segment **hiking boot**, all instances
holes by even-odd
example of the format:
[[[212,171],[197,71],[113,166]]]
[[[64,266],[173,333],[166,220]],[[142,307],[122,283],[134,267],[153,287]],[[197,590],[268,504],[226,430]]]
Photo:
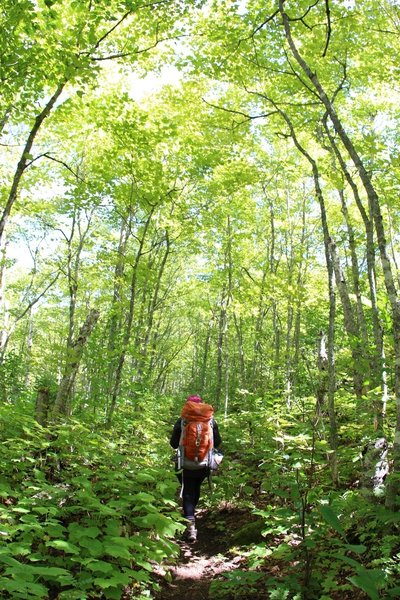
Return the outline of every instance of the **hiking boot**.
[[[197,530],[195,527],[195,521],[193,520],[189,520],[186,531],[187,540],[190,542],[195,542],[197,539]]]

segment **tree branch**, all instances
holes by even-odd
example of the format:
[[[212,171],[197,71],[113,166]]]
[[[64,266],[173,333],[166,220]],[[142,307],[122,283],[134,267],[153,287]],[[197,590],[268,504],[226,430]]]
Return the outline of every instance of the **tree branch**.
[[[122,52],[105,56],[92,56],[91,60],[96,62],[100,62],[108,60],[112,60],[145,53],[159,45],[160,43],[171,40],[175,40],[179,39],[183,37],[187,37],[186,34],[181,34],[183,35],[162,38],[158,39],[151,45],[147,47],[133,51],[127,52]]]
[[[277,14],[279,14],[279,9],[278,9],[262,23],[255,29],[253,31],[250,37],[253,38],[255,35],[257,33],[267,24],[274,19]]]
[[[326,41],[323,53],[322,52],[322,57],[325,57],[327,54],[327,52],[330,40],[331,34],[331,30],[332,32],[331,26],[330,9],[329,0],[325,0],[325,8],[327,20],[327,32]]]
[[[202,98],[203,102],[209,106],[214,108],[220,110],[230,113],[242,116],[245,120],[238,124],[241,124],[247,121],[255,120],[261,118],[267,118],[278,111],[274,111],[257,115],[250,115],[242,111],[231,109],[217,105],[213,104]]]
[[[48,159],[60,164],[66,168],[70,173],[74,175],[75,178],[81,182],[82,182],[86,181],[66,163],[63,161],[52,156],[48,153],[45,153],[41,156],[48,158]]]
[[[128,11],[116,22],[112,28],[108,30],[105,34],[98,39],[93,49],[93,50],[97,50],[102,42],[114,31],[118,28],[121,23],[132,13],[132,11]]]

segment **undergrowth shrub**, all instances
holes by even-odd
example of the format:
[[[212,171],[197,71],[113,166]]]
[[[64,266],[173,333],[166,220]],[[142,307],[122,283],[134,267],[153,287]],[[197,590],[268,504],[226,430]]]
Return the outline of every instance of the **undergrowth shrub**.
[[[286,414],[274,413],[267,404],[263,410],[259,409],[256,416],[244,408],[229,418],[228,432],[225,437],[232,453],[225,462],[219,490],[236,505],[245,505],[252,510],[263,541],[237,547],[237,536],[232,536],[232,551],[245,557],[247,566],[225,574],[211,584],[210,598],[247,598],[250,588],[255,597],[282,598],[309,600],[339,600],[353,594],[355,598],[400,598],[399,577],[400,548],[398,533],[400,518],[384,508],[383,501],[370,502],[357,487],[361,437],[338,448],[342,479],[342,489],[332,487],[329,463],[329,450],[323,423],[308,418],[303,406],[301,412]]]
[[[4,467],[0,477],[0,586],[5,598],[44,598],[64,600],[99,598],[120,599],[127,587],[131,598],[140,597],[153,585],[151,575],[154,564],[177,554],[177,545],[172,541],[177,531],[183,529],[174,499],[176,485],[173,474],[144,460],[146,442],[130,430],[130,435],[114,437],[113,432],[94,432],[80,422],[73,422],[54,428],[44,429],[32,419],[8,407],[2,409],[0,427],[1,434],[0,461]]]

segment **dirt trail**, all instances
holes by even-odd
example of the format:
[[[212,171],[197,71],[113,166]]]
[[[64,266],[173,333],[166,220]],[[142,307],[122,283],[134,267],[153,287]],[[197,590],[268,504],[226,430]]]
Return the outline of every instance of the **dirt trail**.
[[[197,519],[198,539],[196,543],[190,544],[184,541],[180,541],[181,554],[176,564],[165,566],[159,573],[160,590],[155,596],[155,600],[215,600],[237,600],[239,591],[241,600],[267,600],[270,596],[265,587],[265,583],[261,581],[259,586],[252,587],[247,597],[245,589],[232,588],[232,594],[225,588],[223,594],[221,589],[210,590],[210,586],[226,579],[228,574],[236,569],[246,572],[246,558],[233,552],[231,548],[252,542],[247,536],[261,536],[259,525],[253,518],[249,511],[231,508],[214,512],[200,511]],[[291,572],[296,565],[279,560],[268,560],[263,570],[266,577],[281,578]],[[330,596],[336,600],[368,600],[363,590],[355,589],[332,591]]]
[[[179,543],[181,547],[181,555],[177,565],[167,567],[172,579],[170,584],[164,579],[162,583],[162,590],[155,596],[156,600],[204,600],[209,598],[209,589],[213,580],[224,573],[239,567],[242,557],[231,555],[228,550],[229,545],[225,534],[227,528],[231,529],[232,521],[236,521],[236,527],[240,522],[240,517],[234,513],[226,513],[217,520],[210,514],[203,512],[197,517],[198,541],[192,545],[183,541]]]

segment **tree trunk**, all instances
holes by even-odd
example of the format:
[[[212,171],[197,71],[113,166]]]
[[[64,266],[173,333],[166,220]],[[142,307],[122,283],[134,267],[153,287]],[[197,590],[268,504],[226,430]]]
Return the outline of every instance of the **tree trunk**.
[[[239,360],[239,383],[241,388],[244,388],[246,385],[246,381],[245,362],[244,358],[243,337],[241,323],[238,319],[236,314],[234,311],[233,315],[234,323],[236,331],[237,337],[238,350]]]
[[[63,82],[58,85],[56,90],[43,109],[37,116],[33,126],[29,134],[16,169],[8,198],[0,218],[0,246],[4,233],[5,227],[18,194],[19,187],[23,174],[27,167],[31,164],[32,158],[30,154],[33,144],[43,122],[50,113],[61,94],[67,82]]]
[[[28,313],[27,336],[26,340],[25,363],[24,385],[27,389],[29,387],[30,369],[31,359],[32,355],[33,337],[33,309],[31,308]]]
[[[5,287],[6,265],[6,257],[7,245],[4,238],[0,242],[0,354],[3,355],[3,351],[7,337],[7,314],[5,296]]]
[[[355,147],[346,132],[334,108],[332,103],[321,84],[316,73],[312,71],[306,62],[299,53],[291,35],[289,16],[284,11],[284,0],[279,0],[279,10],[282,17],[288,44],[295,59],[314,87],[330,118],[334,127],[356,168],[368,198],[370,209],[375,227],[384,279],[392,313],[392,325],[394,344],[394,362],[396,413],[396,421],[393,448],[393,476],[389,477],[386,502],[388,508],[394,510],[399,503],[400,493],[400,303],[387,249],[386,237],[380,205],[379,198],[366,168]]]
[[[384,356],[383,333],[383,329],[379,313],[377,297],[376,284],[375,249],[373,225],[364,207],[359,194],[357,186],[352,178],[344,160],[334,139],[327,125],[326,118],[324,118],[324,126],[332,148],[337,158],[345,178],[351,189],[357,206],[363,221],[366,234],[366,253],[369,288],[374,344],[374,351],[371,358],[371,365],[370,369],[372,382],[371,387],[374,389],[381,385],[382,395],[381,401],[377,400],[374,401],[374,427],[378,432],[382,432],[383,428],[387,391],[386,377]]]
[[[335,294],[333,268],[328,269],[329,281],[329,318],[328,341],[327,351],[328,371],[328,404],[329,426],[329,444],[331,452],[327,455],[330,464],[332,481],[335,486],[338,486],[339,482],[338,457],[337,455],[338,445],[338,430],[335,406],[336,379],[335,364],[335,327],[336,305],[336,298]]]
[[[288,116],[277,107],[278,111],[284,119],[289,127],[290,133],[296,147],[299,151],[308,161],[312,168],[315,192],[320,207],[321,219],[323,234],[325,255],[328,277],[329,303],[329,322],[328,343],[326,356],[328,371],[327,385],[328,393],[328,407],[330,428],[329,439],[331,453],[329,457],[331,465],[332,482],[336,485],[338,480],[337,447],[338,449],[337,426],[335,408],[335,393],[336,387],[335,366],[334,343],[336,303],[334,284],[334,263],[331,252],[332,242],[330,236],[324,197],[321,188],[318,167],[316,162],[301,145],[298,140],[292,124]]]
[[[117,344],[118,335],[120,334],[121,324],[121,302],[124,271],[125,271],[126,250],[131,228],[131,213],[128,218],[122,220],[115,267],[114,272],[113,297],[111,303],[111,313],[109,323],[108,341],[107,350],[108,361],[107,378],[107,399],[111,397],[112,393],[113,383],[116,365],[116,355],[118,351]]]
[[[157,277],[152,295],[148,306],[147,315],[147,320],[145,333],[141,345],[140,361],[138,367],[138,377],[139,381],[145,372],[146,374],[146,361],[149,350],[153,329],[155,315],[158,308],[160,291],[164,273],[167,262],[171,249],[168,231],[165,231],[165,248],[158,270]]]
[[[261,384],[261,353],[262,349],[261,344],[261,338],[266,310],[264,304],[264,298],[266,281],[267,277],[268,265],[264,266],[262,279],[258,299],[258,305],[254,331],[253,351],[252,362],[250,369],[251,379],[251,391],[257,392]]]
[[[48,423],[49,412],[51,407],[52,401],[50,389],[44,386],[37,389],[37,394],[35,406],[35,418],[38,423],[44,427],[46,427]]]
[[[206,379],[208,359],[209,352],[210,348],[211,334],[212,326],[214,318],[212,317],[209,322],[207,329],[206,338],[204,345],[204,347],[200,369],[199,386],[199,393],[204,394]]]
[[[67,354],[66,363],[56,398],[52,414],[53,418],[57,418],[61,416],[67,416],[69,411],[69,403],[74,382],[78,371],[84,348],[98,320],[100,312],[96,309],[91,309],[75,340],[71,342],[71,346],[67,350]]]
[[[363,394],[363,369],[365,366],[365,362],[360,342],[360,334],[351,302],[346,280],[342,271],[336,245],[330,238],[329,245],[337,287],[338,288],[343,310],[344,324],[349,340],[352,356],[353,388],[358,399],[361,399]]]
[[[328,389],[328,356],[326,335],[321,331],[318,338],[317,357],[317,366],[319,375],[316,390],[316,413],[318,417],[323,415],[326,408],[326,401]]]
[[[143,253],[143,249],[152,218],[155,206],[153,207],[147,217],[144,226],[141,238],[139,240],[139,244],[132,269],[130,288],[130,298],[126,324],[119,355],[116,366],[110,404],[107,411],[106,422],[107,426],[111,425],[112,419],[115,409],[120,389],[122,378],[122,374],[129,343],[131,336],[136,300],[137,272],[139,263]]]
[[[299,265],[297,277],[297,296],[295,305],[294,328],[293,342],[294,352],[292,363],[293,372],[292,375],[292,386],[293,394],[296,394],[297,390],[297,376],[299,368],[300,356],[300,343],[301,321],[303,300],[302,287],[307,267],[308,246],[306,232],[306,211],[305,200],[304,198],[302,210],[302,228],[300,248],[301,262]]]
[[[219,312],[218,329],[217,354],[216,373],[216,378],[215,401],[216,408],[219,408],[221,399],[223,377],[224,351],[224,347],[227,323],[226,310],[223,303],[225,290],[223,290],[223,294],[221,302],[222,305]]]
[[[282,390],[281,371],[281,327],[280,323],[278,307],[277,303],[274,298],[272,301],[272,314],[273,336],[273,378],[272,382],[274,394],[279,395]]]
[[[347,206],[343,189],[339,189],[339,194],[341,201],[341,208],[346,224],[351,260],[351,268],[353,288],[356,298],[356,319],[358,327],[357,327],[364,349],[368,348],[369,344],[366,321],[362,301],[362,293],[360,283],[360,271],[358,263],[357,250],[354,231]],[[370,374],[368,372],[368,379],[370,378]]]

